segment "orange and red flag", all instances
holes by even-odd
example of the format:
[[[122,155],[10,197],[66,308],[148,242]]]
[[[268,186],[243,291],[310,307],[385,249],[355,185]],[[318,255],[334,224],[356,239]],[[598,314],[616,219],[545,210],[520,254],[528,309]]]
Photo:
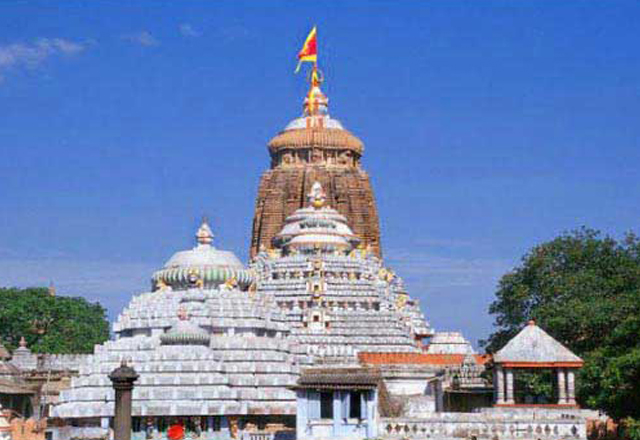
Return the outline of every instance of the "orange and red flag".
[[[295,72],[297,73],[300,69],[302,62],[310,62],[317,63],[317,28],[314,26],[305,41],[302,48],[298,54],[298,59],[299,61]]]

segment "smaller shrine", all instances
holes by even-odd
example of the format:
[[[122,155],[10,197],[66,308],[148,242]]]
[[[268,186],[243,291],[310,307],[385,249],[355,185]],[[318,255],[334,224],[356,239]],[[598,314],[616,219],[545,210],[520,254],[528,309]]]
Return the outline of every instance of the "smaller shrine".
[[[32,416],[36,393],[24,379],[21,369],[17,367],[14,363],[10,362],[11,355],[7,349],[0,343],[0,406],[17,416],[27,418]],[[21,347],[22,349],[26,345],[23,337]]]
[[[557,375],[556,385],[558,398],[557,405],[576,407],[575,392],[575,371],[583,366],[583,360],[577,356],[543,330],[532,320],[512,339],[500,350],[493,357],[494,368],[495,402],[497,406],[510,406],[531,404],[516,399],[515,381],[514,377],[520,371],[549,369],[555,371]]]
[[[311,368],[303,372],[295,388],[297,392],[297,440],[316,439],[354,439],[373,438],[377,437],[378,399],[378,389],[383,380],[375,369],[354,367],[349,368]]]

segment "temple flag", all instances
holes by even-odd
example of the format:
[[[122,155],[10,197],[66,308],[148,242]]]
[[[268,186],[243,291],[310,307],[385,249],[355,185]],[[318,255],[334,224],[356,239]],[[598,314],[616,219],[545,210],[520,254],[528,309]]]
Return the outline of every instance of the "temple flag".
[[[315,25],[307,37],[302,48],[298,54],[298,59],[299,61],[295,73],[297,73],[300,69],[302,62],[310,62],[317,63],[317,30]]]

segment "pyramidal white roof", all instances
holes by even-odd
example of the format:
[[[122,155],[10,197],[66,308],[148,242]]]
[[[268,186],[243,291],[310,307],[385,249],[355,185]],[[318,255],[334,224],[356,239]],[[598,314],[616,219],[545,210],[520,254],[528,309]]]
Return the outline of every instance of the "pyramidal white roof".
[[[557,363],[583,363],[582,359],[574,354],[566,347],[556,340],[542,329],[536,325],[534,321],[530,321],[528,325],[524,328],[501,349],[493,357],[494,363],[538,363],[542,364]]]

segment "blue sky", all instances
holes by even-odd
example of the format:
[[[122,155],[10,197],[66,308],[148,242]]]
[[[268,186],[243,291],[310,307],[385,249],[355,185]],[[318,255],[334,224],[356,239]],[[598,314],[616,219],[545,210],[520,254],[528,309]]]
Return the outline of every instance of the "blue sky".
[[[640,59],[638,55],[640,3],[614,1],[460,2],[449,0],[420,2],[275,2],[259,7],[252,3],[214,1],[191,2],[72,2],[2,1],[0,9],[0,285],[46,285],[52,279],[61,294],[80,295],[102,302],[114,317],[133,295],[146,289],[150,274],[175,251],[190,247],[201,215],[210,217],[218,247],[230,249],[246,260],[257,183],[269,163],[266,142],[299,113],[306,88],[303,77],[293,75],[295,56],[311,25],[318,24],[320,57],[332,114],[366,142],[364,166],[371,175],[381,217],[384,250],[387,261],[406,281],[412,295],[420,298],[425,315],[438,330],[461,330],[474,342],[490,333],[492,318],[486,314],[497,282],[535,244],[585,224],[616,236],[637,228],[640,215]]]

